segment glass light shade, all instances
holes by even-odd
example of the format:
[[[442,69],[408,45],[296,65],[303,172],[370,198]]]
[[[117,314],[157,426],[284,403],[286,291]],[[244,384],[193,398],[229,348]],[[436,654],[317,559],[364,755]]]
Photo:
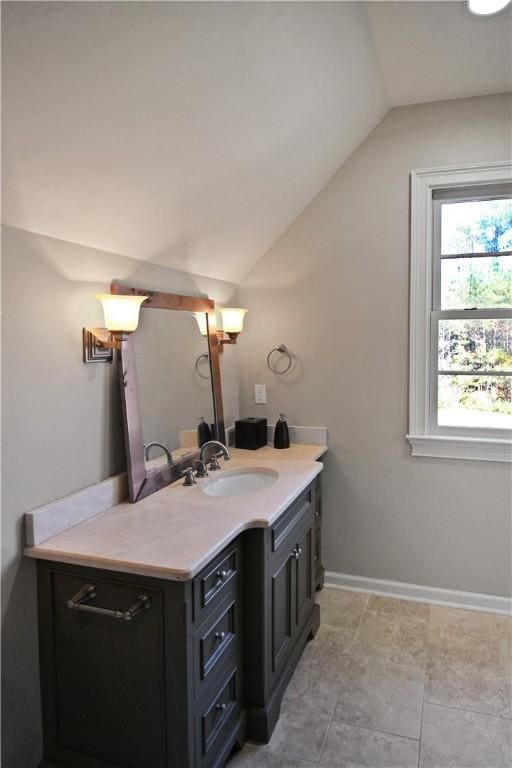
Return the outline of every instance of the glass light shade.
[[[220,329],[227,334],[239,334],[243,328],[244,317],[247,311],[246,309],[238,308],[220,308],[221,320],[221,325]]]
[[[510,2],[510,0],[468,0],[467,6],[471,13],[482,16],[485,15],[491,15],[497,13],[506,7]]]
[[[127,333],[135,331],[138,326],[140,307],[143,302],[149,297],[146,296],[120,295],[110,294],[97,294],[96,298],[102,303],[106,327],[110,331],[122,331]]]
[[[206,336],[208,335],[207,320],[205,312],[194,312],[194,316],[197,322],[201,335]]]

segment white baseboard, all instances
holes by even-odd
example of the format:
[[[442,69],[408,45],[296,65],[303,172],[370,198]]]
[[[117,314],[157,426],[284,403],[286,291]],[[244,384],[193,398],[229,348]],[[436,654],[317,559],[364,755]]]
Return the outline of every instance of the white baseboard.
[[[512,598],[455,590],[418,585],[402,582],[385,580],[332,572],[325,572],[325,586],[333,587],[350,591],[364,592],[385,597],[407,600],[414,602],[426,603],[504,615],[512,615]]]

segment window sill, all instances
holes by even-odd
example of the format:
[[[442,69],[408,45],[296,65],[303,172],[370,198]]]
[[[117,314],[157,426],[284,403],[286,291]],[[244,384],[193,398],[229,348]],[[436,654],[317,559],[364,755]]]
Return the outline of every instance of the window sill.
[[[506,439],[476,438],[453,436],[431,435],[406,435],[411,447],[411,456],[418,456],[440,458],[506,462],[512,462],[512,442]]]

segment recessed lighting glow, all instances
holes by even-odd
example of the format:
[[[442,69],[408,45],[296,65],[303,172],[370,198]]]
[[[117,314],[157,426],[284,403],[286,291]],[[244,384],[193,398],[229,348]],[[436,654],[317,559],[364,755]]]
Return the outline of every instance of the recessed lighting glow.
[[[492,15],[504,9],[512,0],[468,0],[467,5],[470,12],[476,15],[482,16],[487,15]]]

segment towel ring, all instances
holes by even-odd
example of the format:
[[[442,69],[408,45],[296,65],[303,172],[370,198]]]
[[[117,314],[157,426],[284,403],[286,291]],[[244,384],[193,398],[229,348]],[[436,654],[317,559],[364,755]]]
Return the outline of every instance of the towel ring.
[[[293,360],[291,354],[285,345],[282,344],[272,349],[267,356],[267,365],[270,371],[276,374],[280,375],[284,374],[289,371],[292,365]],[[277,370],[276,368],[272,367],[271,361],[271,357],[276,351],[288,358],[288,363],[286,367],[281,370]]]
[[[200,370],[201,362],[204,360],[209,361],[209,355],[206,353],[202,353],[204,354],[199,355],[195,362],[195,369],[198,376],[202,378],[207,380],[211,379],[211,373],[208,375],[204,375]]]

